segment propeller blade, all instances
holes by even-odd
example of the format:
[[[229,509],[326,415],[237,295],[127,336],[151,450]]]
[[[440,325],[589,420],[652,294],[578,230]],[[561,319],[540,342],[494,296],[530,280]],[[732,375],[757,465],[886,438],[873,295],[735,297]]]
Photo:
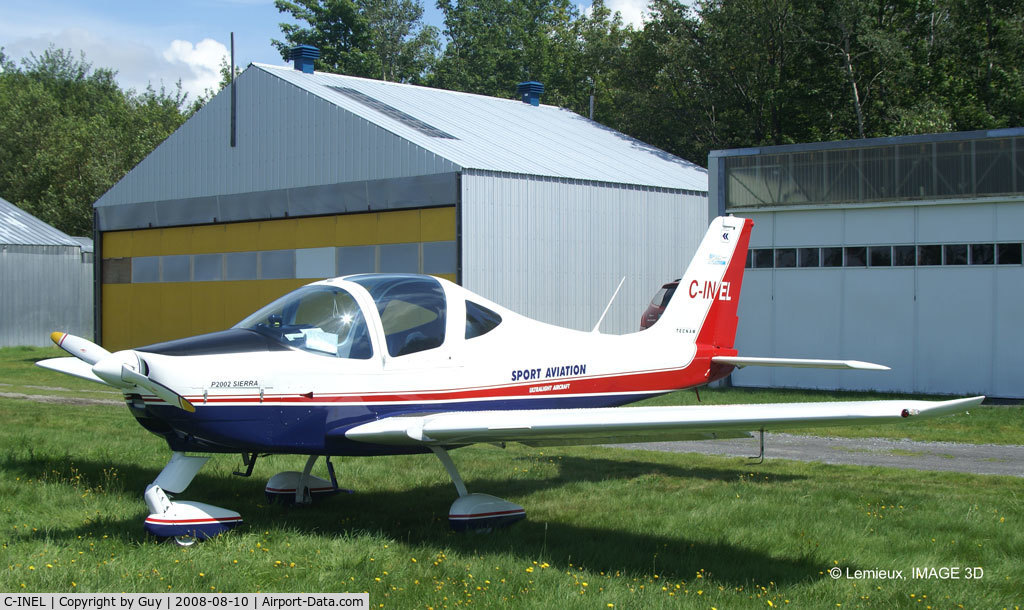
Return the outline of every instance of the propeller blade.
[[[107,350],[92,342],[80,337],[61,332],[52,332],[51,339],[56,345],[72,355],[86,362],[92,366],[111,355]]]
[[[166,386],[158,382],[147,376],[141,374],[125,364],[121,370],[121,379],[126,382],[132,383],[138,387],[148,390],[165,402],[171,405],[177,406],[189,412],[195,413],[195,408],[189,401]]]

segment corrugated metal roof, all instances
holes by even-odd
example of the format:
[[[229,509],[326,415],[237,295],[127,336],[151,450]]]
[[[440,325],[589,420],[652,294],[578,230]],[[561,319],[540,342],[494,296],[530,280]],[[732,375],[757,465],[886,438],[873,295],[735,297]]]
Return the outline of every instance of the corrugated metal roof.
[[[699,166],[564,109],[543,104],[537,107],[518,101],[397,83],[324,73],[307,74],[288,67],[254,64],[259,68],[373,123],[464,168],[707,192],[707,171]],[[436,137],[416,122],[421,122],[452,137]],[[363,96],[382,102],[384,106],[369,105]],[[363,95],[354,95],[334,88],[352,89]]]
[[[70,238],[78,244],[81,248],[82,252],[87,253],[94,253],[94,246],[93,239],[86,237],[70,236]]]
[[[6,200],[0,198],[0,244],[23,245],[53,245],[80,246],[81,244],[66,234],[44,222]]]

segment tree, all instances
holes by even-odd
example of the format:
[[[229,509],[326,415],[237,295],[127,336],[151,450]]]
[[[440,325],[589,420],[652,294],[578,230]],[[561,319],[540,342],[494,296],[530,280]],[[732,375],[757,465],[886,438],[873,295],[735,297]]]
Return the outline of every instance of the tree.
[[[952,129],[975,129],[1024,125],[1024,69],[1021,62],[1024,57],[1024,4],[1010,0],[934,0],[932,12],[936,14],[933,38],[927,66],[931,82],[941,104],[948,109]]]
[[[363,0],[365,4],[364,10],[369,27],[372,55],[378,64],[375,68],[376,76],[386,81],[407,82],[419,82],[432,66],[440,49],[439,37],[437,28],[422,24],[423,4],[409,0]]]
[[[571,68],[579,63],[579,43],[573,23],[579,14],[571,0],[438,0],[438,6],[444,13],[444,33],[448,42],[429,83],[438,87],[506,98],[514,97],[516,84],[525,81],[541,81],[546,87],[544,98],[546,103],[581,107],[584,102],[579,98],[580,80]]]
[[[181,110],[188,100],[179,88],[175,93],[149,88],[144,92],[122,91],[114,80],[115,72],[102,68],[94,70],[83,56],[75,57],[71,52],[51,47],[40,56],[31,55],[22,61],[22,68],[7,61],[0,76],[0,143],[0,195],[67,233],[74,235],[92,235],[92,203],[183,122],[185,117]]]
[[[287,60],[288,50],[293,46],[302,44],[316,46],[322,54],[315,64],[322,71],[402,82],[419,82],[431,65],[439,48],[437,28],[422,24],[423,5],[414,0],[274,0],[278,10],[305,24],[280,23],[280,27],[285,36],[285,41],[272,40],[273,44]]]
[[[630,38],[635,32],[630,28],[624,26],[619,12],[612,13],[603,0],[593,0],[589,15],[581,15],[574,23],[574,36],[580,47],[576,56],[580,65],[573,67],[572,73],[577,74],[578,93],[572,94],[572,99],[586,102],[580,114],[589,115],[589,97],[594,95],[594,118],[602,123],[616,118],[615,100],[622,87],[632,84],[632,79],[621,70]],[[576,103],[569,106],[576,109]]]

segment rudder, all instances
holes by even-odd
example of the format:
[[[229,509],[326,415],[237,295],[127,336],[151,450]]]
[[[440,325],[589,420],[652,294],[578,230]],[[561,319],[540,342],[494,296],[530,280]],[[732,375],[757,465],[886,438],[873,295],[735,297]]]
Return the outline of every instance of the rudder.
[[[691,337],[696,344],[728,349],[733,347],[738,319],[736,314],[753,220],[729,216],[714,219],[682,278],[676,291],[661,318],[652,329]]]

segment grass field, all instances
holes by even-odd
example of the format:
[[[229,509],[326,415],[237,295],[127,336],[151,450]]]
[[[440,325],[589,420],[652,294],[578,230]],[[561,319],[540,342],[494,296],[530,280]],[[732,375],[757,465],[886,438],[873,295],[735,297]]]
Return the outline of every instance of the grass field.
[[[302,469],[302,456],[261,459],[250,480],[230,475],[241,464],[237,456],[216,456],[182,497],[240,510],[247,523],[225,536],[185,549],[147,539],[141,524],[147,512],[141,493],[170,457],[165,443],[141,429],[123,408],[106,405],[71,405],[44,400],[0,398],[0,591],[196,591],[368,591],[372,606],[404,608],[481,607],[750,608],[783,607],[1014,608],[1024,600],[1024,479],[772,461],[752,467],[744,459],[634,451],[601,447],[554,449],[472,447],[452,452],[470,490],[498,495],[527,507],[528,520],[488,535],[450,533],[446,516],[455,491],[438,461],[430,455],[334,460],[342,484],[357,490],[299,509],[266,504],[261,487],[275,471]],[[0,392],[63,396],[52,387],[103,389],[31,368],[30,360],[50,353],[0,349]],[[913,568],[958,568],[959,579],[912,578]],[[859,570],[901,570],[903,578],[846,578]],[[978,434],[975,410],[954,433]],[[838,567],[843,577],[832,579],[827,570]]]

